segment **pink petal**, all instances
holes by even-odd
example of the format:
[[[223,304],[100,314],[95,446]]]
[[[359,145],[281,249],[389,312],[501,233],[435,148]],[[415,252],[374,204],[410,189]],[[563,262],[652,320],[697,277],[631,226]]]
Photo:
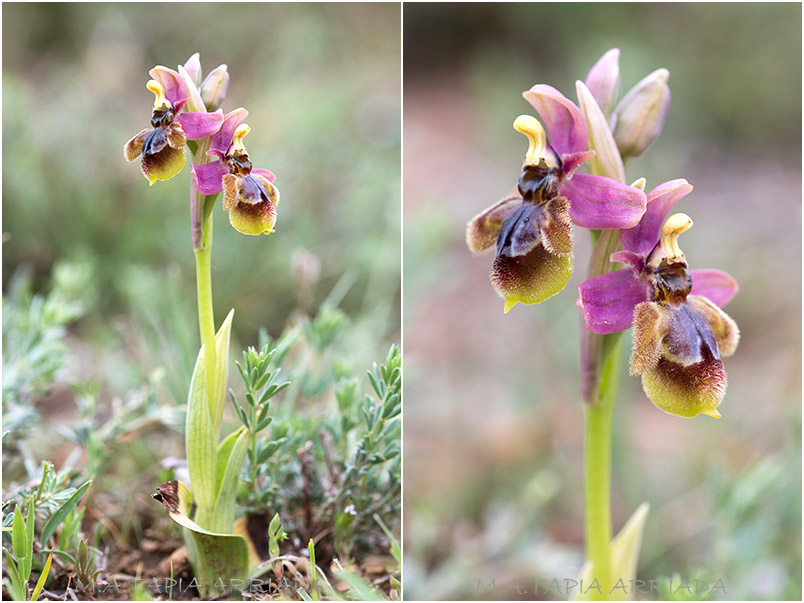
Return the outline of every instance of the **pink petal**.
[[[589,146],[595,149],[596,155],[590,162],[589,171],[595,174],[606,176],[621,182],[625,182],[625,173],[621,156],[610,127],[604,114],[594,97],[583,82],[577,81],[576,88],[580,107],[586,118],[589,135]]]
[[[698,269],[689,271],[692,278],[692,287],[691,294],[706,297],[719,306],[723,306],[729,302],[739,290],[738,284],[734,278],[726,272],[714,269]]]
[[[213,113],[180,113],[176,118],[182,127],[188,140],[195,140],[205,138],[218,132],[223,121],[223,115],[220,110]]]
[[[579,284],[579,295],[575,305],[582,311],[586,328],[594,333],[603,334],[615,333],[627,329],[632,325],[634,310],[637,304],[648,300],[648,284],[639,278],[635,271],[630,268],[600,275]]]
[[[578,167],[589,160],[596,156],[596,152],[593,150],[589,150],[565,155],[561,157],[562,163],[562,169],[566,177],[567,176],[571,176]]]
[[[523,96],[534,107],[545,124],[550,137],[550,142],[554,150],[560,155],[575,153],[586,150],[588,146],[588,131],[586,121],[583,114],[579,108],[557,90],[549,85],[540,84],[533,86],[530,90],[523,92]]]
[[[192,173],[195,184],[198,191],[206,195],[210,195],[218,193],[222,190],[222,177],[229,172],[227,168],[221,161],[214,161],[209,163],[192,166]]]
[[[575,224],[586,228],[609,229],[630,228],[637,224],[645,211],[647,199],[645,193],[637,188],[625,185],[606,177],[587,174],[575,174],[571,179],[562,181],[559,188],[560,193],[570,199],[570,216]]]
[[[641,272],[644,266],[645,260],[644,256],[631,252],[621,251],[610,254],[610,261],[612,262],[628,264],[637,272]]]
[[[621,231],[621,245],[623,249],[644,255],[650,252],[658,241],[661,227],[667,215],[676,202],[691,191],[693,187],[684,179],[676,179],[659,185],[650,192],[647,197],[648,202],[646,212],[637,226]]]
[[[163,66],[156,66],[148,72],[152,78],[161,84],[165,92],[167,99],[174,105],[179,101],[186,99],[189,95],[189,91],[186,83],[178,72]]]
[[[619,65],[620,49],[614,48],[605,53],[590,70],[585,80],[585,84],[594,97],[604,114],[608,115],[615,106],[619,94],[620,82],[620,74]]]
[[[202,72],[201,69],[200,56],[198,52],[195,52],[185,63],[183,67],[196,85],[200,85]]]
[[[250,173],[263,176],[265,178],[270,182],[274,182],[276,177],[272,172],[266,169],[252,169]]]
[[[209,154],[213,154],[222,159],[226,154],[232,142],[234,133],[238,126],[246,119],[248,112],[245,108],[241,107],[226,114],[223,119],[222,125],[218,131],[210,140],[210,149]]]

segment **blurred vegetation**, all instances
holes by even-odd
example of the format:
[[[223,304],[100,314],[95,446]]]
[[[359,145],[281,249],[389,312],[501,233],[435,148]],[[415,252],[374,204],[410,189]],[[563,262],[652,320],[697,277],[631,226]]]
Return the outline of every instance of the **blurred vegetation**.
[[[645,175],[649,189],[672,178],[686,178],[696,189],[676,205],[696,222],[681,242],[692,268],[715,267],[733,274],[742,289],[726,309],[743,334],[736,354],[725,361],[729,383],[720,421],[684,420],[661,413],[645,398],[638,379],[623,373],[614,417],[613,508],[615,532],[643,500],[651,504],[637,578],[669,583],[671,577],[725,584],[725,590],[690,594],[674,585],[636,598],[801,599],[801,4],[792,3],[587,3],[418,3],[404,6],[404,119],[405,528],[405,597],[409,600],[568,598],[568,593],[548,589],[552,580],[575,580],[583,560],[583,418],[579,383],[577,285],[583,280],[590,248],[588,233],[575,228],[575,273],[565,290],[537,307],[519,306],[506,315],[488,280],[491,256],[472,257],[464,243],[466,221],[514,188],[527,143],[511,126],[516,116],[532,110],[520,93],[536,83],[548,83],[575,100],[575,84],[608,48],[621,48],[621,93],[658,67],[669,69],[672,102],[662,135],[646,154],[625,166],[629,182]]]

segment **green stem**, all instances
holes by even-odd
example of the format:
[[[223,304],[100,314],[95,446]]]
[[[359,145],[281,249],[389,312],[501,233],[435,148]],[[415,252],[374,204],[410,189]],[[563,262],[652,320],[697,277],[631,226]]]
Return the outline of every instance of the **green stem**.
[[[208,403],[211,410],[213,403],[215,370],[216,360],[215,329],[213,307],[211,273],[212,230],[213,222],[211,213],[205,221],[203,231],[203,241],[201,247],[195,251],[199,326],[201,342],[204,347],[204,367]]]
[[[588,590],[589,596],[600,595],[604,598],[611,588],[611,572],[610,543],[612,539],[611,502],[611,424],[619,377],[620,351],[621,333],[605,336],[614,340],[603,346],[609,350],[604,359],[595,401],[584,406],[586,431],[584,463],[585,489],[584,511],[585,515],[585,542],[588,560],[592,563],[594,577],[601,588]]]

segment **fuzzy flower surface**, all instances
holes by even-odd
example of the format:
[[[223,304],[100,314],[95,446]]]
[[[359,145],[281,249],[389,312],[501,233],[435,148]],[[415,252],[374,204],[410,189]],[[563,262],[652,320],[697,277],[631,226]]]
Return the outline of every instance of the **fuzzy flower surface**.
[[[597,229],[629,228],[636,225],[646,210],[646,197],[643,191],[604,176],[576,173],[576,169],[596,154],[588,149],[589,131],[583,112],[556,89],[547,85],[536,85],[522,94],[537,111],[545,127],[534,117],[524,115],[517,118],[513,127],[528,138],[529,144],[516,191],[479,214],[469,222],[466,235],[467,245],[473,253],[480,253],[496,246],[496,255],[491,273],[492,286],[505,301],[505,313],[517,303],[536,304],[559,292],[567,283],[573,271],[571,225]]]
[[[622,251],[612,254],[611,260],[628,264],[628,268],[597,276],[580,284],[577,305],[582,313],[586,328],[594,333],[611,334],[634,326],[631,374],[641,375],[645,393],[657,407],[671,414],[692,417],[702,413],[719,418],[718,406],[726,393],[727,378],[721,357],[733,355],[739,340],[739,330],[733,320],[719,308],[731,300],[738,290],[737,282],[725,272],[711,269],[689,270],[686,259],[677,242],[678,236],[692,226],[692,220],[684,214],[676,214],[665,220],[673,205],[693,189],[685,180],[679,179],[659,185],[649,193],[647,211],[636,227],[621,231]]]
[[[272,233],[276,220],[276,206],[279,200],[279,192],[274,183],[275,175],[267,169],[253,168],[242,139],[250,132],[249,125],[242,123],[248,115],[247,109],[238,108],[225,115],[220,130],[211,137],[209,155],[215,158],[210,163],[192,166],[193,179],[198,190],[203,194],[212,195],[224,191],[224,209],[229,211],[230,224],[241,233],[255,235]]]
[[[152,78],[145,86],[155,97],[150,123],[151,127],[143,130],[126,143],[124,150],[125,158],[131,162],[141,156],[141,170],[152,186],[158,180],[168,180],[180,172],[186,161],[185,145],[188,140],[196,140],[208,137],[217,132],[223,122],[223,114],[219,111],[213,113],[201,112],[181,112],[191,100],[187,84],[179,73],[165,67],[157,66],[149,72]]]

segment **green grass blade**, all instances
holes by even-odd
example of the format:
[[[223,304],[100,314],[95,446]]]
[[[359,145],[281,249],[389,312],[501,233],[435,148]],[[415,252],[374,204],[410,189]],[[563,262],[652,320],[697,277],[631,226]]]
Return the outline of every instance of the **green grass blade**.
[[[385,534],[391,544],[391,552],[393,557],[397,563],[401,563],[401,548],[399,543],[392,533],[382,520],[379,515],[375,513],[373,516],[374,519],[379,525]]]
[[[33,593],[31,597],[30,601],[37,601],[40,594],[43,588],[48,577],[51,565],[53,553],[51,551],[44,566],[41,574],[38,580]]]
[[[9,590],[14,600],[23,601],[27,598],[27,582],[23,583],[21,579],[17,568],[17,564],[9,551],[3,548],[6,558],[7,568],[10,579],[10,583],[6,582],[6,586],[10,586]]]
[[[28,512],[26,518],[26,538],[28,553],[26,560],[26,566],[25,570],[28,577],[30,576],[33,552],[35,519],[34,502],[33,496],[29,499]]]

